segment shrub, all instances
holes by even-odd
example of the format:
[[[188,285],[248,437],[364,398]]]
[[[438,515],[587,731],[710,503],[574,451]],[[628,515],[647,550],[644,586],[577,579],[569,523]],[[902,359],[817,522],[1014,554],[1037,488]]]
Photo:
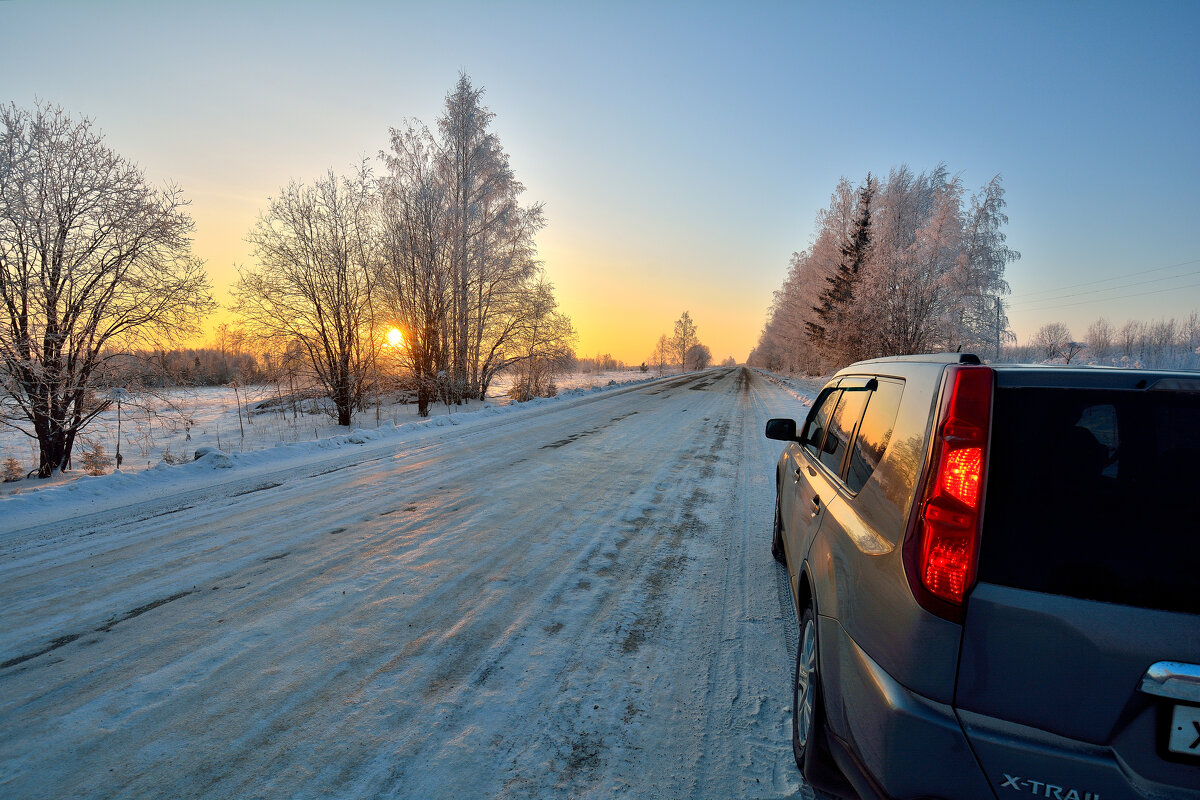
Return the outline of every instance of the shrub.
[[[522,381],[513,384],[509,389],[507,393],[512,400],[519,403],[527,402],[533,398],[533,396],[526,384]]]
[[[15,458],[10,456],[4,460],[2,472],[3,476],[3,482],[13,482],[21,480],[24,476],[24,471],[19,461]]]
[[[96,476],[103,475],[111,464],[111,460],[107,456],[104,446],[98,443],[97,444],[85,445],[83,451],[81,458],[81,462],[86,472],[90,475]]]
[[[161,460],[169,465],[179,465],[188,463],[193,459],[186,455],[178,455],[172,454],[169,445],[164,450]]]

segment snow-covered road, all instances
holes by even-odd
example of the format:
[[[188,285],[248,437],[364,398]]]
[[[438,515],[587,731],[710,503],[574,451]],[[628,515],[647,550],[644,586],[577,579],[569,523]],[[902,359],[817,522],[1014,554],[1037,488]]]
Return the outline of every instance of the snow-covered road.
[[[791,760],[789,686],[795,631],[785,577],[768,553],[777,445],[762,436],[768,416],[804,416],[796,396],[749,371],[737,368],[684,375],[467,423],[315,454],[309,462],[227,470],[202,486],[48,524],[0,533],[0,797],[456,797],[810,797]]]

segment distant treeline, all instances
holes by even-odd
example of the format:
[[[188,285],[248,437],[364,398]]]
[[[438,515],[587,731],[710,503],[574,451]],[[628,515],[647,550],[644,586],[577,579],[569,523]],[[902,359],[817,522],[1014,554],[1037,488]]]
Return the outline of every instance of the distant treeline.
[[[172,350],[142,350],[114,355],[110,360],[110,382],[115,386],[173,387],[178,386],[210,386],[227,385],[235,381],[242,383],[260,383],[272,380],[274,376],[254,354],[246,352],[231,353],[214,348],[205,348]]]
[[[1004,348],[1001,359],[1006,362],[1047,362],[1158,369],[1200,369],[1200,312],[1194,312],[1182,322],[1172,318],[1149,321],[1131,320],[1118,328],[1102,317],[1091,324],[1082,338],[1076,339],[1065,324],[1058,322],[1048,323],[1037,330],[1027,343]]]
[[[297,353],[289,370],[287,360],[273,354],[260,354],[240,349],[234,352],[216,345],[208,347],[188,348],[176,350],[140,350],[129,353],[113,354],[110,359],[110,381],[113,386],[144,387],[224,386],[236,382],[242,384],[285,383],[303,377],[305,387],[314,379],[305,368],[302,357]],[[605,353],[583,358],[568,357],[562,364],[563,371],[597,374],[628,369],[625,362]],[[245,342],[239,331],[222,326],[217,338],[222,341],[233,340]]]

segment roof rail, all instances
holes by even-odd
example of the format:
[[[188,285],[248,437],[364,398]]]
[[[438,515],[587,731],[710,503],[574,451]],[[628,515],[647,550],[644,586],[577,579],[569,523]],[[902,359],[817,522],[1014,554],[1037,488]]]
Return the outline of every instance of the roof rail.
[[[878,358],[857,362],[857,364],[867,364],[893,362],[914,362],[937,363],[972,365],[978,365],[982,363],[979,357],[972,353],[938,353],[936,354],[926,354],[904,355]]]

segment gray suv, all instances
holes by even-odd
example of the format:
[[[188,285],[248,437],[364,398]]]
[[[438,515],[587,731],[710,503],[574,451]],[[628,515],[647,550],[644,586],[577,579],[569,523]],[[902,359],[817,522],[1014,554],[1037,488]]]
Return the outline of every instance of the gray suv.
[[[793,750],[803,773],[815,787],[843,797],[882,798],[1117,800],[1124,798],[1200,798],[1200,373],[981,364],[974,355],[947,354],[865,361],[839,371],[821,392],[801,428],[791,419],[769,420],[765,435],[788,443],[778,462],[773,554],[787,568],[801,630],[794,677]]]

